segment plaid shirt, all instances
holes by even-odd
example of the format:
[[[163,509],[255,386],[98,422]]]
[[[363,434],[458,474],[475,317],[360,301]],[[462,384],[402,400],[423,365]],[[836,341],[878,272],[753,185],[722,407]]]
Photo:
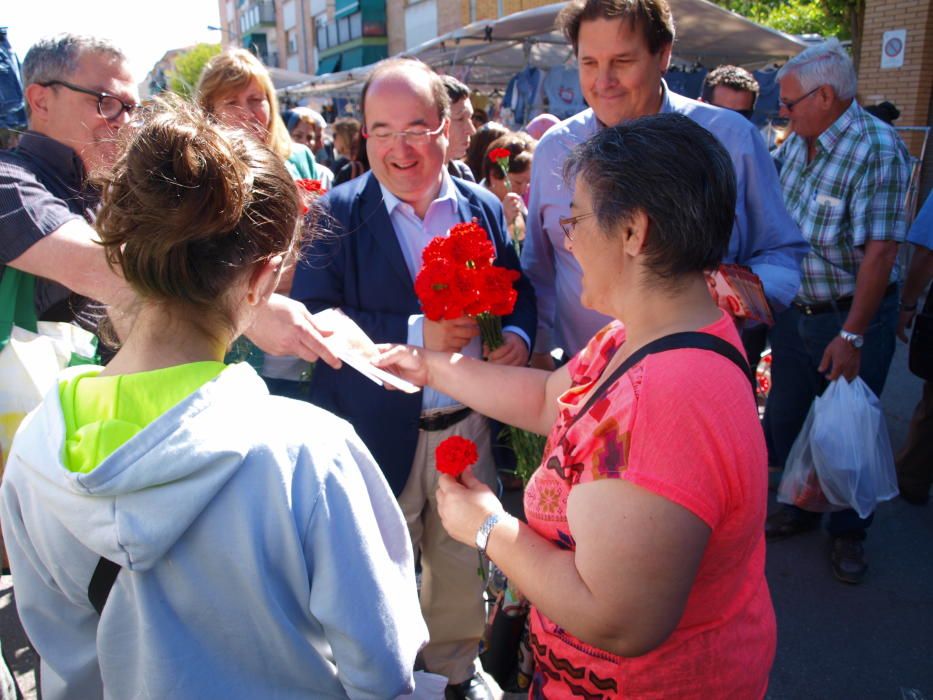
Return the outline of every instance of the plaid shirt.
[[[774,155],[782,165],[780,178],[787,208],[812,248],[802,262],[802,285],[796,300],[806,303],[826,302],[854,294],[858,269],[864,254],[864,244],[870,240],[904,240],[906,232],[905,201],[910,177],[909,154],[894,129],[871,116],[853,101],[849,108],[825,131],[818,137],[815,158],[807,163],[807,145],[804,139],[794,133]],[[891,282],[897,281],[899,273],[896,264],[891,273]]]

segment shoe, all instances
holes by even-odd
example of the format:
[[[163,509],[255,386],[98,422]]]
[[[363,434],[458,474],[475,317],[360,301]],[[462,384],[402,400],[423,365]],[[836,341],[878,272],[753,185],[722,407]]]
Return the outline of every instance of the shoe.
[[[819,518],[810,517],[788,508],[783,508],[767,517],[765,525],[766,541],[774,541],[786,538],[816,529],[820,523]]]
[[[863,543],[859,540],[841,537],[833,538],[833,545],[831,558],[832,570],[835,577],[842,582],[853,584],[858,584],[863,581],[868,567],[865,556]]]
[[[448,685],[445,690],[445,700],[494,700],[493,692],[486,682],[481,672],[476,671],[473,676],[461,683]]]

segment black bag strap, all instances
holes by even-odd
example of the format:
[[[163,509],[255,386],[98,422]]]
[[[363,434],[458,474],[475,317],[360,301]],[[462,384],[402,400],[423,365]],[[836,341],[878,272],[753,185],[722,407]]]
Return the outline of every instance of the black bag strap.
[[[746,358],[737,348],[727,341],[708,333],[690,331],[671,334],[657,339],[648,343],[631,354],[599,387],[576,414],[564,430],[565,435],[576,422],[586,414],[603,394],[630,369],[648,355],[672,350],[692,348],[706,350],[722,355],[738,366],[746,377],[752,378],[751,370]]]
[[[97,613],[101,615],[115,581],[121,569],[120,565],[108,559],[101,557],[92,575],[87,592],[88,598]]]

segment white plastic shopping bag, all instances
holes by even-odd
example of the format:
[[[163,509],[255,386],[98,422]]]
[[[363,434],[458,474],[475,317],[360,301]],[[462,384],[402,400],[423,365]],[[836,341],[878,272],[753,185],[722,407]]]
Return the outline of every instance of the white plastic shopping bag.
[[[842,378],[832,381],[823,394],[815,399],[803,429],[792,447],[779,491],[779,500],[810,510],[833,510],[852,507],[863,519],[873,512],[877,503],[894,498],[898,494],[893,453],[880,401],[862,380],[856,377],[851,383]],[[794,483],[800,483],[801,474],[806,473],[811,485],[813,471],[817,477],[820,491],[827,503],[826,507],[809,507],[800,503],[800,491],[794,492]]]
[[[37,321],[33,300],[34,280],[32,276],[7,267],[0,281],[0,475],[15,432],[25,415],[39,404],[54,383],[60,371],[70,365],[93,361],[97,350],[97,340],[92,334],[72,324]]]

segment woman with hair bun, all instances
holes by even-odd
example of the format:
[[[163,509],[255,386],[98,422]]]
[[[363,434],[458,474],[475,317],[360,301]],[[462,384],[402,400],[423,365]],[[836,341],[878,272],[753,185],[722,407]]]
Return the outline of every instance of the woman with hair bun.
[[[251,366],[222,364],[226,349],[268,298],[299,242],[298,192],[280,158],[258,142],[212,124],[194,107],[157,108],[134,134],[105,187],[97,226],[108,258],[138,294],[138,304],[121,348],[108,367],[85,366],[67,369],[41,406],[25,420],[10,453],[0,496],[0,508],[23,626],[42,660],[43,698],[385,698],[412,691],[415,656],[427,637],[415,590],[412,551],[405,523],[383,475],[349,424],[310,404],[271,396]]]

